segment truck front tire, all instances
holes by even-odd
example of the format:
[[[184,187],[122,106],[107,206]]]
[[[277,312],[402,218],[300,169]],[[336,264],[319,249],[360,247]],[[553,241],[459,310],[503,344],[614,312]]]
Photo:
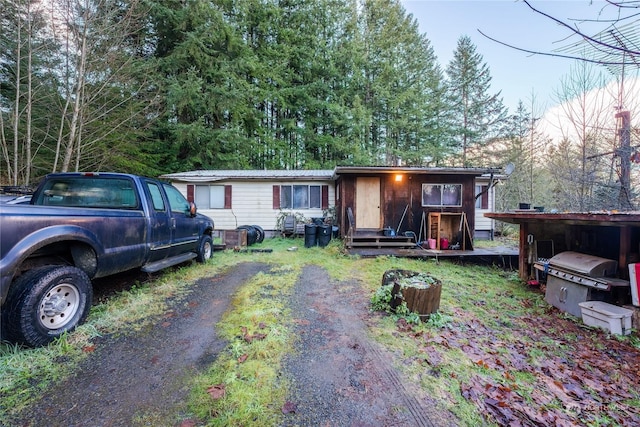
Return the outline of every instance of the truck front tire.
[[[213,254],[213,242],[212,238],[208,235],[203,235],[200,241],[197,254],[196,261],[200,263],[204,263],[208,261],[212,258]]]
[[[2,325],[4,338],[14,342],[25,344],[34,347],[46,345],[64,333],[71,331],[86,319],[91,307],[93,292],[91,283],[86,273],[77,267],[69,266],[49,266],[32,270],[19,277],[12,287],[2,311]]]

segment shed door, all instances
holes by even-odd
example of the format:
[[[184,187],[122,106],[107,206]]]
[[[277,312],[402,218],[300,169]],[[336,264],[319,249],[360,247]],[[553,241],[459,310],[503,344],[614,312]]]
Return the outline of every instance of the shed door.
[[[356,225],[357,229],[380,229],[381,214],[380,205],[380,178],[376,177],[358,177],[356,183]]]

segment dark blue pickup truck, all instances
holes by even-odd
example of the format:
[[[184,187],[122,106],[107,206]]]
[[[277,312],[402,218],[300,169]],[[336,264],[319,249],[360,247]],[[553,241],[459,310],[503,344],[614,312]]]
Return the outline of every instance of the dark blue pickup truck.
[[[2,339],[35,347],[44,345],[83,322],[89,313],[93,294],[91,280],[137,268],[150,273],[194,259],[203,263],[212,257],[214,224],[210,218],[196,213],[196,208],[172,185],[155,179],[126,174],[108,173],[60,173],[47,175],[33,195],[29,204],[0,204],[0,328]]]

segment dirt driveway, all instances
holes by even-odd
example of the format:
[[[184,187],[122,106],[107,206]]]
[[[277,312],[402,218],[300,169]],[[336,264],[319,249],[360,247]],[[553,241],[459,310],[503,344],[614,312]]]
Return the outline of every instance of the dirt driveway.
[[[436,408],[436,404],[410,383],[403,380],[393,366],[394,362],[391,355],[378,344],[368,338],[365,319],[369,317],[368,310],[369,298],[358,285],[350,282],[332,283],[326,271],[318,266],[309,266],[304,269],[291,302],[296,314],[297,332],[300,338],[298,352],[285,363],[285,370],[295,381],[295,389],[291,391],[290,400],[296,404],[297,410],[286,419],[283,426],[449,426],[452,418]]]
[[[258,263],[242,263],[225,274],[198,281],[187,298],[181,301],[152,327],[134,335],[105,337],[96,341],[96,349],[79,368],[74,376],[53,387],[17,421],[15,425],[60,427],[164,425],[170,426],[180,415],[189,390],[189,379],[196,373],[210,365],[226,344],[216,336],[215,326],[227,308],[232,294],[240,286],[256,274],[269,271],[269,265]],[[311,266],[304,268],[297,282],[291,304],[297,323],[297,332],[301,338],[299,351],[285,362],[285,374],[295,381],[289,400],[297,406],[297,410],[287,416],[284,425],[351,426],[429,426],[450,425],[449,418],[421,395],[419,390],[410,388],[392,368],[392,357],[376,343],[367,339],[366,319],[368,299],[357,283],[331,283],[327,272],[320,267]]]

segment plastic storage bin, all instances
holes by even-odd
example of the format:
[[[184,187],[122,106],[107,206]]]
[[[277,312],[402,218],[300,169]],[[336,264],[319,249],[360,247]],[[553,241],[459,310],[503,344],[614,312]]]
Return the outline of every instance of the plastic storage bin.
[[[581,310],[583,322],[587,325],[608,329],[611,333],[621,335],[629,335],[631,332],[631,319],[633,312],[627,309],[600,301],[588,301],[579,303]]]

